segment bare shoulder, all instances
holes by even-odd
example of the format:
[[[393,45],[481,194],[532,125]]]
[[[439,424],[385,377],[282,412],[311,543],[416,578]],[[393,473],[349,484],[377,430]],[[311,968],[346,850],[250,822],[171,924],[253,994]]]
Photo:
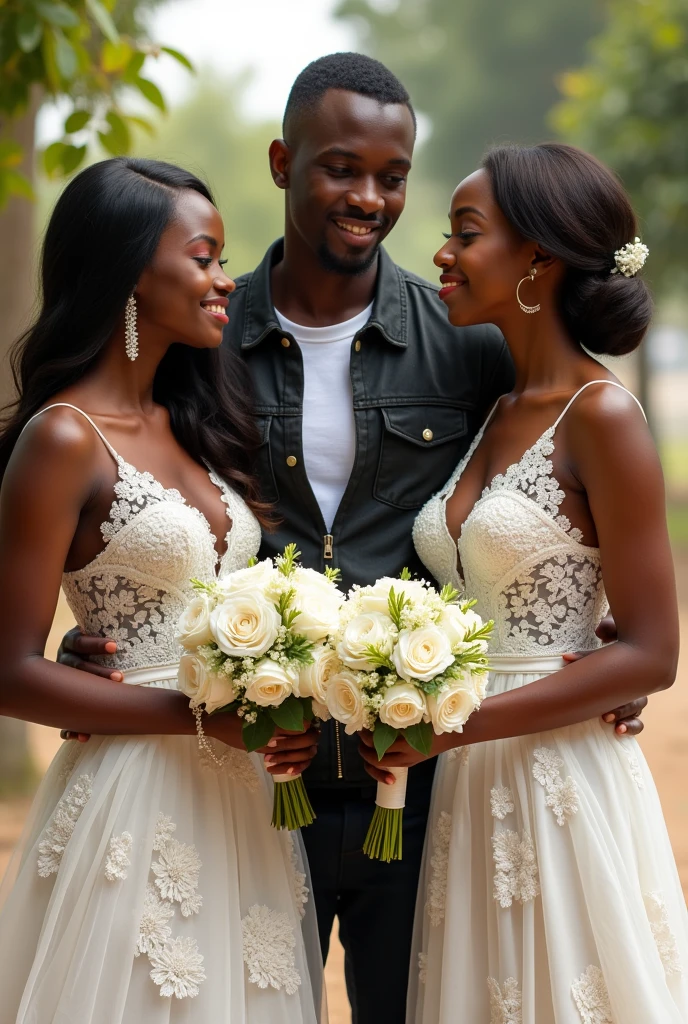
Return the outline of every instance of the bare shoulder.
[[[635,397],[622,386],[614,386],[610,378],[611,383],[590,385],[578,398],[567,415],[567,441],[575,462],[580,466],[591,468],[596,464],[604,463],[607,472],[623,471],[624,466],[630,468],[634,465],[645,470],[651,465],[659,466],[659,459],[653,439],[641,408]]]
[[[93,427],[84,416],[74,409],[62,405],[45,410],[28,423],[18,440],[8,466],[8,475],[10,479],[16,474],[23,476],[26,470],[40,466],[42,474],[51,475],[56,472],[82,475],[95,465],[99,447],[102,443]]]

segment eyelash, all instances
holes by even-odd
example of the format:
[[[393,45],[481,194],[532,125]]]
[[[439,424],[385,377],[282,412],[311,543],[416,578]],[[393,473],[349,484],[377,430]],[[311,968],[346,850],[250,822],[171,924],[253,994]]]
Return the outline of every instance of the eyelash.
[[[202,266],[207,268],[211,265],[213,261],[213,257],[192,257]],[[218,262],[221,267],[223,267],[227,264],[228,260],[226,259],[219,259]]]
[[[459,238],[464,242],[478,236],[479,232],[458,232],[455,236]],[[454,236],[451,234],[443,233],[443,237],[448,240]]]

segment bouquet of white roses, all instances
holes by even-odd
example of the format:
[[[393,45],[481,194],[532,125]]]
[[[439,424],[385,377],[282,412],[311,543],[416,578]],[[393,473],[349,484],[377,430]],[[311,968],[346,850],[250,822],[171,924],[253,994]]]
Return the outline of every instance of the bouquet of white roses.
[[[344,667],[332,679],[326,695],[331,716],[343,724],[348,735],[365,728],[371,730],[379,760],[401,732],[411,747],[426,755],[430,754],[433,733],[461,732],[464,724],[484,698],[488,668],[486,653],[493,622],[484,623],[472,609],[474,602],[460,602],[458,592],[448,585],[440,593],[423,581],[413,580],[405,569],[399,579],[384,577],[371,586],[353,588],[341,610],[339,627],[331,642]],[[378,784],[375,813],[363,849],[369,857],[388,861],[402,858],[402,823],[408,768],[389,769],[396,778],[394,786]]]
[[[208,747],[200,722],[202,705],[207,713],[234,712],[243,720],[242,736],[248,752],[266,746],[277,727],[298,732],[315,716],[327,718],[326,689],[338,663],[335,653],[324,643],[335,627],[344,597],[336,586],[338,570],[327,569],[324,574],[299,566],[297,549],[292,543],[274,560],[256,561],[212,584],[193,579],[195,594],[178,621],[178,641],[186,649],[180,660],[179,687],[190,699],[198,724],[199,744]],[[300,776],[276,775],[272,825],[293,830],[311,823],[315,817]]]

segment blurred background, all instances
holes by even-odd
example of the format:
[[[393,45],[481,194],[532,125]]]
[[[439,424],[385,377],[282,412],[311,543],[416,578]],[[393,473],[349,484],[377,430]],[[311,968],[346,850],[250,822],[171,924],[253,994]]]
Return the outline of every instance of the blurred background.
[[[255,5],[226,0],[2,0],[0,13],[0,388],[4,401],[12,395],[7,350],[30,318],[36,299],[36,254],[49,210],[68,176],[85,163],[124,151],[178,162],[209,180],[226,222],[230,274],[251,270],[280,231],[283,196],[273,185],[266,160],[269,141],[280,134],[280,118],[293,78],[309,60],[331,51],[353,49],[378,57],[403,79],[419,114],[419,143],[409,184],[407,209],[387,245],[396,261],[433,280],[432,255],[439,245],[453,185],[474,169],[488,144],[510,140],[525,142],[555,137],[581,145],[614,166],[631,192],[651,254],[646,270],[656,295],[656,316],[650,336],[640,352],[612,366],[643,401],[663,459],[684,633],[688,637],[688,344],[686,284],[688,280],[688,0],[533,0],[516,6],[500,0],[267,0]],[[684,658],[675,688],[651,700],[642,743],[656,776],[684,884],[688,885],[688,821],[682,780],[688,770],[686,735],[688,658]],[[0,719],[0,871],[17,837],[34,787],[60,741],[52,731]],[[341,950],[336,944],[328,969],[333,1024],[350,1021],[343,988]],[[60,606],[48,649],[51,656],[70,621],[68,610]]]

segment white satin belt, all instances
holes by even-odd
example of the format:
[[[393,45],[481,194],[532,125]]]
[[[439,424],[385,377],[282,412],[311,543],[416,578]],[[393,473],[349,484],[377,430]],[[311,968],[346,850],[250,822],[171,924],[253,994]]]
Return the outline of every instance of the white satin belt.
[[[179,668],[179,662],[155,665],[137,669],[132,669],[123,671],[123,682],[129,685],[136,685],[143,686],[148,685],[163,684],[170,681],[176,682]]]
[[[488,663],[491,672],[503,674],[531,674],[540,673],[544,674],[556,672],[566,666],[562,656],[549,655],[545,656],[523,656],[488,654]]]

